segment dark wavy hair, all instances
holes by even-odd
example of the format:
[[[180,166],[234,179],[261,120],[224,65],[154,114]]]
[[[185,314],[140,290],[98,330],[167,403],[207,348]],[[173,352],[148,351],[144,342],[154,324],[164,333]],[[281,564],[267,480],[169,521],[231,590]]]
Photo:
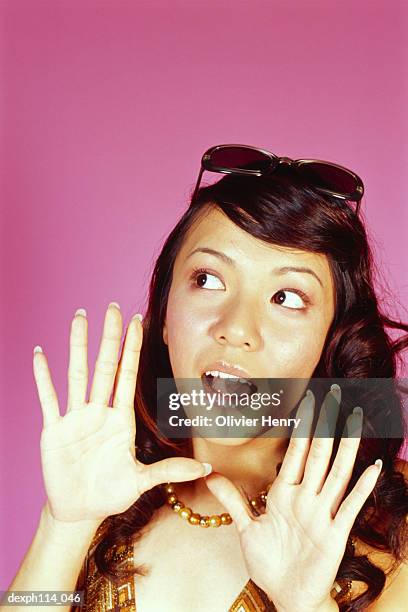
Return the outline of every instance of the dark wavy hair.
[[[335,286],[335,314],[318,364],[311,378],[396,378],[398,361],[408,345],[408,334],[392,339],[386,328],[408,333],[408,325],[393,319],[382,312],[374,288],[374,262],[364,225],[351,204],[330,196],[323,195],[304,182],[294,169],[282,166],[275,173],[260,177],[227,175],[213,185],[202,187],[167,238],[157,259],[150,283],[147,309],[143,321],[144,334],[135,397],[137,432],[135,441],[137,458],[147,464],[172,456],[192,456],[191,439],[167,439],[158,430],[156,423],[156,379],[173,377],[167,346],[162,339],[162,333],[174,263],[188,231],[208,206],[218,207],[232,222],[253,236],[265,242],[327,255]],[[407,527],[405,517],[408,511],[407,488],[403,475],[397,466],[404,437],[397,438],[371,437],[362,438],[351,478],[345,496],[349,493],[364,470],[378,458],[383,460],[382,472],[373,491],[361,510],[350,532],[374,548],[391,554],[396,566],[407,558]],[[129,579],[135,574],[146,575],[145,566],[124,570],[117,567],[108,554],[111,548],[136,541],[156,510],[165,503],[163,488],[158,486],[145,493],[124,512],[107,518],[109,528],[94,550],[94,559],[99,572],[109,580]],[[381,592],[385,584],[385,573],[365,556],[355,556],[353,547],[347,546],[337,574],[337,581],[356,580],[366,583],[366,591],[352,601],[338,600],[341,612],[364,610]],[[398,410],[393,415],[404,430],[401,402],[397,402]],[[336,437],[331,462],[335,456],[339,441]]]

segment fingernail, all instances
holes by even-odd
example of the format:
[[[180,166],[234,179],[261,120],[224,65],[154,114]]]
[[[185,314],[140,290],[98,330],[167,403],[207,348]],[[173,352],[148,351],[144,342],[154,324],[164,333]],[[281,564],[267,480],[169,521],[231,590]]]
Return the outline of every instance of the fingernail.
[[[362,408],[357,406],[353,410],[353,414],[355,414],[361,417],[363,416],[363,412]]]
[[[43,350],[41,346],[38,345],[34,347],[33,352],[34,353],[43,353]]]
[[[341,398],[341,390],[338,384],[333,383],[335,384],[332,384],[330,388],[330,392],[337,404],[340,404]]]
[[[144,321],[143,320],[143,315],[139,313],[137,314],[136,314],[132,317],[132,321],[134,319],[139,319],[140,322]]]
[[[380,473],[382,468],[383,463],[381,459],[377,459],[375,462],[375,464],[379,469]]]
[[[120,309],[120,305],[116,302],[111,302],[110,301],[109,306],[113,306],[119,309]]]
[[[86,317],[87,315],[87,313],[85,309],[84,308],[80,308],[76,310],[75,315],[75,316],[80,315]]]
[[[204,463],[203,461],[202,465],[204,466],[205,471],[204,476],[206,476],[211,473],[212,469],[212,465],[208,463]]]
[[[315,398],[313,392],[309,389],[308,389],[304,398],[302,399],[304,400],[303,403],[306,408],[311,407],[313,406]]]

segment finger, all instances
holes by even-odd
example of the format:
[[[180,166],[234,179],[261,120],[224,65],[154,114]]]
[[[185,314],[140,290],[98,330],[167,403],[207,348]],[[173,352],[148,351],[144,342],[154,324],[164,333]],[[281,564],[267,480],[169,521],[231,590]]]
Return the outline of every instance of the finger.
[[[148,465],[143,465],[142,480],[142,487],[144,491],[149,490],[155,486],[169,482],[183,482],[196,479],[205,476],[212,469],[210,464],[204,464],[194,459],[181,457],[171,457],[173,458],[164,459]]]
[[[331,457],[334,439],[335,427],[338,415],[341,398],[341,391],[339,385],[332,385],[331,389],[326,395],[322,404],[306,463],[302,486],[312,492],[318,493],[321,489],[325,481]]]
[[[87,348],[88,340],[88,323],[85,309],[78,309],[71,324],[70,341],[70,351],[68,373],[68,392],[67,411],[77,408],[83,405],[86,401],[88,378]]]
[[[58,401],[55,389],[51,377],[47,361],[41,347],[36,346],[34,350],[33,361],[33,370],[39,398],[42,410],[44,427],[48,426],[59,420],[60,416]]]
[[[143,329],[141,323],[140,315],[135,315],[132,319],[127,330],[122,356],[118,367],[113,398],[113,406],[118,408],[123,407],[133,409],[141,346],[142,345]]]
[[[309,389],[300,403],[295,417],[301,419],[298,430],[293,430],[277,479],[291,485],[297,484],[301,482],[310,442],[313,421],[315,400],[313,392]]]
[[[345,493],[352,474],[360,442],[362,429],[362,408],[356,407],[351,415],[347,419],[346,423],[338,449],[335,460],[320,494],[322,500],[329,505],[331,516],[335,516]],[[358,437],[347,437],[347,432],[349,432]]]
[[[345,534],[349,534],[359,512],[374,488],[382,467],[382,462],[379,458],[374,464],[368,467],[358,480],[356,484],[350,493],[342,503],[334,519],[334,526]]]
[[[246,529],[253,519],[250,509],[248,507],[246,502],[238,489],[230,480],[218,473],[212,473],[206,480],[207,487],[222,504],[226,509],[235,523],[239,533]]]
[[[98,355],[95,365],[94,376],[90,396],[90,402],[106,406],[109,402],[116,373],[122,330],[122,318],[119,306],[115,303],[111,303],[108,308],[105,317],[102,338]]]

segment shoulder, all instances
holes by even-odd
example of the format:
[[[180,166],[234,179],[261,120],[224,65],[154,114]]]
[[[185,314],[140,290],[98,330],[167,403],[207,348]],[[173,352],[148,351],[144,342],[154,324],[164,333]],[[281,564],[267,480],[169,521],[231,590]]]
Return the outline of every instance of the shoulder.
[[[375,565],[384,571],[386,575],[386,580],[384,588],[379,597],[367,608],[367,612],[388,612],[391,610],[394,612],[402,612],[406,610],[406,603],[408,599],[408,562],[396,563],[395,558],[389,553],[385,553],[371,547],[365,543],[357,539],[355,543],[357,555],[367,555],[368,559]],[[405,480],[408,481],[408,462],[402,459],[398,459],[395,463],[395,469],[404,475]],[[353,598],[365,591],[365,587],[362,582],[352,582],[352,596]]]
[[[367,609],[368,612],[390,612],[391,610],[394,612],[406,612],[406,604],[408,597],[408,564],[405,562],[399,565],[394,571],[387,576],[385,586],[378,599],[373,602]]]
[[[366,555],[372,564],[380,568],[386,575],[385,585],[379,596],[371,605],[365,608],[368,612],[406,612],[406,603],[408,599],[408,566],[407,561],[400,563],[396,563],[395,558],[390,554],[373,548],[357,539],[355,543],[356,552],[357,556]],[[364,582],[356,581],[352,581],[351,592],[351,600],[365,592],[367,587]]]

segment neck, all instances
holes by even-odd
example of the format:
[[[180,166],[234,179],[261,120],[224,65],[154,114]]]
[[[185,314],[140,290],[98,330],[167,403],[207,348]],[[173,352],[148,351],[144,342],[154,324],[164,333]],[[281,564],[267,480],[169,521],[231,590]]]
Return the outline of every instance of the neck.
[[[289,442],[289,438],[269,438],[235,439],[233,444],[225,444],[226,440],[207,439],[199,437],[192,439],[193,457],[199,461],[210,463],[214,472],[218,472],[227,478],[239,488],[243,487],[246,493],[252,496],[258,495],[264,488],[276,478],[276,465],[282,461]],[[207,487],[204,478],[186,483],[179,483],[175,484],[178,495],[190,503],[203,502],[207,503],[213,496]]]

